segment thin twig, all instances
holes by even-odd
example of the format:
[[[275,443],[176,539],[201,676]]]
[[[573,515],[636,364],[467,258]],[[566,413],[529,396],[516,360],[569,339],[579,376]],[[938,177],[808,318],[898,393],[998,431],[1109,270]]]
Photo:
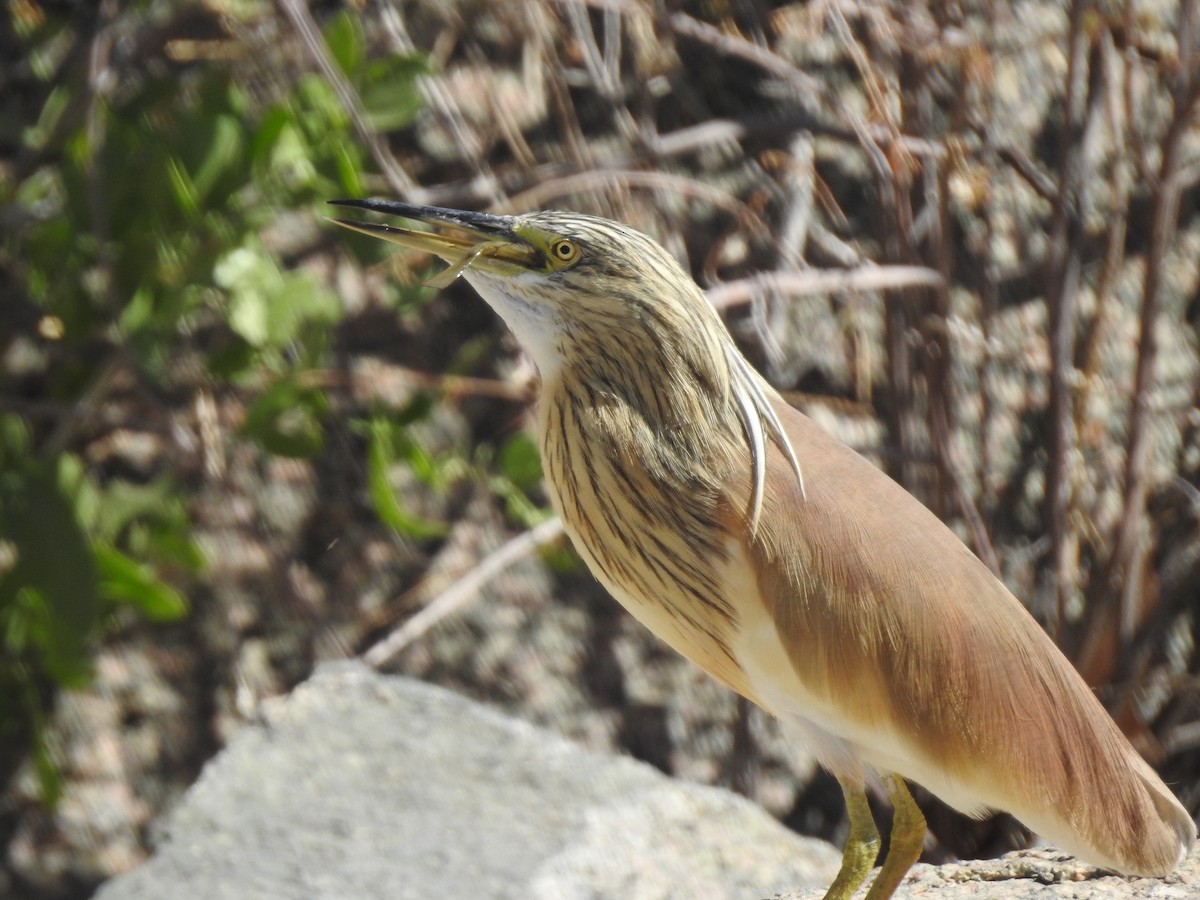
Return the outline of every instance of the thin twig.
[[[847,120],[881,184],[888,185],[894,184],[894,176],[886,148],[897,147],[900,136],[900,128],[889,113],[890,107],[883,95],[883,91],[878,82],[877,74],[855,36],[846,19],[841,6],[835,3],[830,6],[830,20],[858,73],[873,113],[885,122],[884,126],[871,127],[861,115],[847,107],[841,110],[843,118]]]
[[[451,399],[472,396],[495,398],[518,403],[531,403],[536,397],[536,389],[532,384],[518,385],[496,379],[424,372],[404,366],[388,365],[385,375],[397,377],[415,390],[431,391]],[[317,369],[301,372],[297,377],[298,385],[308,388],[348,388],[377,397],[381,392],[375,389],[374,382],[378,381],[380,374],[376,372],[364,373],[347,372],[333,369]]]
[[[795,271],[774,271],[720,284],[707,290],[708,299],[716,309],[723,310],[752,301],[755,296],[765,291],[796,296],[825,294],[839,292],[863,292],[897,290],[915,287],[936,288],[943,283],[941,277],[935,270],[919,266],[874,266],[850,270]]]
[[[1085,0],[1072,0],[1069,17],[1064,125],[1066,132],[1059,161],[1058,188],[1047,263],[1046,300],[1051,361],[1049,393],[1050,450],[1046,476],[1046,517],[1050,536],[1049,573],[1054,612],[1054,637],[1061,638],[1067,598],[1077,581],[1067,521],[1071,503],[1070,463],[1075,445],[1074,420],[1071,389],[1074,348],[1075,311],[1082,265],[1083,199],[1087,189],[1085,144],[1089,114],[1098,105],[1080,94],[1077,83],[1082,74],[1088,72],[1087,35],[1082,23],[1086,6]]]
[[[963,467],[955,451],[953,437],[958,425],[956,414],[958,406],[953,375],[955,347],[950,338],[951,302],[949,286],[955,279],[950,179],[951,169],[947,163],[930,161],[925,164],[928,206],[935,214],[933,221],[936,231],[927,243],[943,282],[941,286],[929,291],[935,319],[932,338],[936,352],[927,359],[931,435],[942,475],[949,483],[956,506],[969,528],[976,553],[995,576],[1000,577],[1001,567],[983,514],[963,475]],[[933,101],[928,75],[923,69],[918,111],[922,133],[933,131],[931,108]],[[969,85],[960,81],[955,96],[953,127],[961,131],[968,102],[965,94]]]
[[[561,519],[554,517],[511,539],[468,571],[399,628],[367,650],[362,657],[366,664],[378,668],[387,662],[445,618],[473,601],[487,582],[529,554],[559,538],[564,533]]]
[[[815,204],[816,167],[812,136],[808,133],[802,133],[792,140],[787,157],[789,163],[785,172],[782,185],[787,200],[779,232],[778,248],[781,256],[781,262],[792,267],[800,267],[806,257],[806,247]]]
[[[1118,53],[1111,32],[1101,35],[1102,47],[1103,77],[1107,85],[1105,100],[1107,130],[1114,147],[1106,179],[1111,185],[1108,218],[1105,234],[1105,249],[1094,287],[1095,307],[1082,346],[1077,353],[1081,375],[1077,394],[1074,427],[1082,442],[1088,432],[1086,418],[1089,414],[1091,394],[1106,384],[1101,375],[1101,359],[1104,347],[1114,337],[1110,332],[1110,308],[1117,300],[1116,286],[1125,268],[1130,197],[1132,189],[1129,136],[1130,130],[1121,98],[1129,92],[1128,83],[1133,77],[1132,67]],[[1124,13],[1129,20],[1134,14],[1131,7]],[[1092,449],[1084,446],[1085,455]]]

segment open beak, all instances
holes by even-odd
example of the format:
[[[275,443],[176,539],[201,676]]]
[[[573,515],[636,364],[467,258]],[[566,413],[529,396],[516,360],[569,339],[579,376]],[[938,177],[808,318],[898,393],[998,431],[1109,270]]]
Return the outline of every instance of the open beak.
[[[490,214],[376,199],[327,201],[331,204],[399,216],[430,227],[435,230],[423,230],[337,218],[331,220],[338,225],[412,249],[435,255],[450,263],[450,267],[425,283],[434,287],[445,287],[471,266],[492,274],[511,275],[541,267],[542,253],[514,233],[515,217]]]

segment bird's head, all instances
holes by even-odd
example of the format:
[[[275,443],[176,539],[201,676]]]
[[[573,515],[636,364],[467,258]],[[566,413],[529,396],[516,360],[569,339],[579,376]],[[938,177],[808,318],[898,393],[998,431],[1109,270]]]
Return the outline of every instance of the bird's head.
[[[612,221],[576,213],[538,212],[515,216],[487,214],[381,200],[337,200],[334,204],[398,216],[423,225],[424,229],[337,219],[339,225],[444,259],[450,266],[427,283],[443,288],[461,274],[504,319],[535,360],[546,378],[567,362],[577,364],[587,359],[615,361],[644,354],[682,356],[684,361],[721,359],[726,330],[694,282],[659,244],[637,231]]]

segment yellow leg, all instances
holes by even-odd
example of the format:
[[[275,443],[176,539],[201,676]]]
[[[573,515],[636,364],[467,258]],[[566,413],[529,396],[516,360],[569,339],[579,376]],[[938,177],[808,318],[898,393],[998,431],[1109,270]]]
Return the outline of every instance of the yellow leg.
[[[880,847],[879,834],[871,813],[866,795],[861,785],[853,785],[839,779],[845,800],[850,821],[850,831],[845,844],[842,863],[838,874],[824,896],[824,900],[848,900],[864,880],[874,863]]]
[[[866,896],[866,900],[889,900],[902,879],[921,854],[926,827],[925,820],[901,777],[894,775],[887,775],[885,782],[894,810],[894,815],[889,850],[880,870]]]

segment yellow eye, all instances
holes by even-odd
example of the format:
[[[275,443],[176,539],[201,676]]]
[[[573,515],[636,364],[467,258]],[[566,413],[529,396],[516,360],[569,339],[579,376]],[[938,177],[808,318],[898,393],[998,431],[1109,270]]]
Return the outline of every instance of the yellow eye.
[[[555,262],[561,265],[568,265],[575,262],[580,257],[580,251],[578,246],[569,240],[561,239],[550,245],[550,255]]]

